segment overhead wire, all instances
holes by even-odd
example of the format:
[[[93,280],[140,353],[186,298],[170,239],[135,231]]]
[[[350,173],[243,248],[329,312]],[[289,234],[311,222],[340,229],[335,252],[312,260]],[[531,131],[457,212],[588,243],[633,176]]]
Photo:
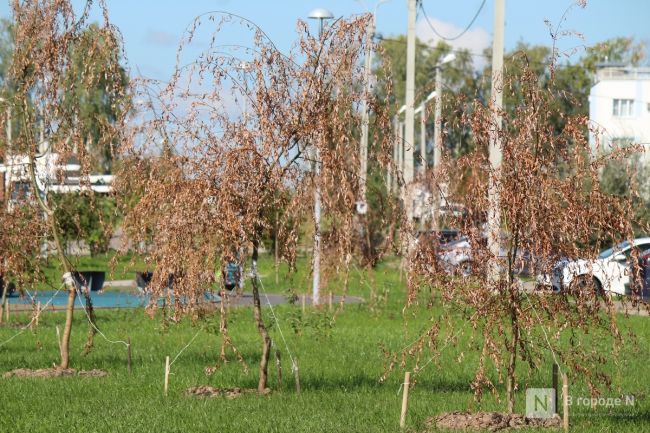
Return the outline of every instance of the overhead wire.
[[[431,22],[423,6],[423,1],[420,1],[419,4],[420,9],[428,25],[435,34],[442,39],[446,41],[453,41],[458,39],[467,33],[478,17],[484,6],[487,0],[483,0],[481,4],[472,19],[469,23],[458,35],[451,37],[446,37],[439,33],[435,28]]]

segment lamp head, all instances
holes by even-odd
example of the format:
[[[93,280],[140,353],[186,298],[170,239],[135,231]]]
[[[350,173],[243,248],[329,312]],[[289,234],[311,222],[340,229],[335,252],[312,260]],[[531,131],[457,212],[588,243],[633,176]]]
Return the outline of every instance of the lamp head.
[[[445,56],[440,63],[440,65],[442,65],[453,61],[457,58],[456,57],[455,53],[451,52],[446,55]]]
[[[313,19],[318,19],[323,20],[330,19],[334,18],[334,17],[333,13],[328,10],[324,8],[318,8],[313,10],[309,13],[308,18]]]

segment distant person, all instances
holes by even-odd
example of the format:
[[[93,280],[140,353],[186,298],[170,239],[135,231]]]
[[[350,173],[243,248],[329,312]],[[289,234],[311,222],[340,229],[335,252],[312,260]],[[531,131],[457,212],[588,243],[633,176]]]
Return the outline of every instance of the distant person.
[[[235,260],[231,259],[228,260],[223,268],[222,273],[223,283],[225,288],[228,292],[232,292],[236,288],[240,288],[241,276],[241,269],[239,264]]]

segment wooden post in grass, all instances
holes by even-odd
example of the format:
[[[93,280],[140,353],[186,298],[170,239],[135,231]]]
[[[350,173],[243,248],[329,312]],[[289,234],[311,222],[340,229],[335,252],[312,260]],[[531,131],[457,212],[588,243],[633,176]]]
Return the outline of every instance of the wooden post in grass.
[[[401,411],[400,420],[400,428],[404,428],[405,426],[407,412],[408,402],[408,398],[410,382],[410,372],[405,372],[405,376],[403,386],[403,395]]]
[[[37,328],[39,324],[40,315],[41,311],[41,304],[40,300],[37,304],[37,310],[36,323]]]
[[[132,360],[131,341],[129,336],[127,339],[127,361],[128,373],[131,374],[132,372]]]
[[[59,351],[61,355],[62,350],[60,334],[60,329],[58,325],[56,327],[57,342],[59,347]]]
[[[569,432],[569,416],[568,393],[568,378],[566,373],[562,374],[563,406],[563,426],[565,433]]]
[[[5,308],[5,321],[8,323],[10,319],[10,304],[7,300]]]
[[[300,377],[299,368],[297,361],[298,360],[292,360],[293,364],[292,367],[294,375],[297,395],[301,393]]]
[[[558,401],[560,396],[558,384],[558,373],[559,369],[557,364],[554,363],[552,367],[552,386],[554,390],[555,394],[555,405],[553,409],[554,413],[557,414],[559,405]]]
[[[167,396],[168,394],[169,377],[170,371],[170,360],[169,356],[166,356],[165,366],[164,385],[164,395]]]
[[[306,296],[304,293],[302,296],[302,311],[304,314],[306,307]]]
[[[332,310],[333,300],[333,295],[332,291],[329,292],[328,301],[328,307],[330,311]]]
[[[282,389],[282,371],[281,354],[280,350],[276,348],[275,353],[277,371],[278,389]]]
[[[39,309],[40,305],[38,305],[34,302],[32,302],[32,318],[30,322],[30,331],[35,334],[38,324],[38,317]]]

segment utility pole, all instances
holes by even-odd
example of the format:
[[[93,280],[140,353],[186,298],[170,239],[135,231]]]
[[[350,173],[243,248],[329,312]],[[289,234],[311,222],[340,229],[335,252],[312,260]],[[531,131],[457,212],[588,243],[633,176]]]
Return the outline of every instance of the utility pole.
[[[435,127],[434,134],[434,144],[433,167],[434,170],[438,168],[441,162],[442,144],[442,120],[441,116],[442,100],[441,94],[442,82],[441,66],[437,65],[435,68],[435,102],[434,123]]]
[[[397,139],[397,174],[395,179],[396,183],[397,190],[401,192],[402,185],[400,185],[400,181],[404,179],[404,121],[397,121],[398,126],[399,136]]]
[[[432,194],[432,205],[431,228],[435,233],[439,230],[438,221],[439,217],[440,199],[440,191],[438,179],[438,169],[442,159],[442,120],[441,115],[442,109],[442,96],[441,98],[442,82],[441,65],[435,66],[435,103],[434,126],[434,149],[433,162],[434,184]]]
[[[405,111],[405,128],[404,173],[405,191],[406,193],[404,198],[405,208],[409,220],[412,219],[413,211],[411,192],[409,188],[414,179],[414,159],[413,155],[414,133],[414,111],[415,89],[415,51],[416,45],[415,34],[416,14],[417,0],[408,0],[408,21],[407,44],[406,86]]]
[[[501,164],[502,160],[501,141],[499,136],[502,124],[501,108],[502,110],[504,33],[504,20],[505,0],[495,0],[494,31],[493,41],[491,97],[493,126],[490,130],[489,149],[489,158],[491,170],[488,189],[488,215],[487,228],[488,246],[490,253],[490,260],[488,266],[488,283],[493,284],[498,281],[500,270],[499,262],[500,242],[500,225],[501,221],[500,198]]]

